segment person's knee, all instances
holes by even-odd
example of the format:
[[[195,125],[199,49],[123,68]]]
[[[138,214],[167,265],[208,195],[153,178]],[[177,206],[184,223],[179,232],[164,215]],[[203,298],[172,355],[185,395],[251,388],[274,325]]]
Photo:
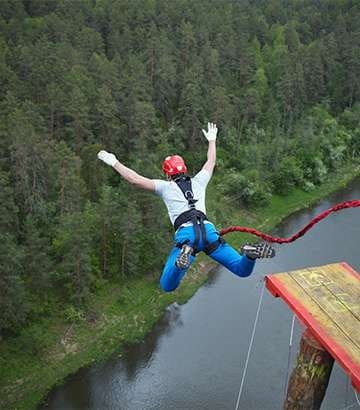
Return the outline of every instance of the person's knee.
[[[235,273],[239,276],[244,278],[250,276],[252,273],[255,265],[255,261],[246,257],[243,257],[245,258],[241,260],[241,264],[238,265]]]
[[[243,277],[244,278],[250,276],[252,272],[252,270],[248,271],[250,270],[246,270],[240,269],[242,270],[238,270],[236,273],[239,277]]]
[[[171,283],[167,280],[165,278],[161,278],[160,281],[160,286],[163,291],[167,292],[171,292],[175,290],[178,286],[177,284]]]

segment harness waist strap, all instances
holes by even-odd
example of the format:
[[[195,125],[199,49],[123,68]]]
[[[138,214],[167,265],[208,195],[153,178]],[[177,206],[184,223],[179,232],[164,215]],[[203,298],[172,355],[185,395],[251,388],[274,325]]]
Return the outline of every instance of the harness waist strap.
[[[177,217],[174,223],[174,227],[175,231],[183,224],[187,222],[194,222],[194,220],[208,220],[207,216],[201,211],[194,208],[193,209],[189,209],[189,210],[184,212]]]

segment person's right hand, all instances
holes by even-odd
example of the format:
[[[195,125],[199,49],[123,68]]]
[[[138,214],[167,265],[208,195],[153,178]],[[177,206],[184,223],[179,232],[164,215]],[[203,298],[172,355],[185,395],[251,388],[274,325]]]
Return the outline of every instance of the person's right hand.
[[[105,163],[113,167],[118,161],[115,155],[104,150],[102,150],[98,152],[97,157]]]
[[[217,129],[216,124],[210,123],[209,121],[208,125],[208,129],[207,133],[203,128],[202,131],[204,135],[208,141],[215,141],[217,136]]]

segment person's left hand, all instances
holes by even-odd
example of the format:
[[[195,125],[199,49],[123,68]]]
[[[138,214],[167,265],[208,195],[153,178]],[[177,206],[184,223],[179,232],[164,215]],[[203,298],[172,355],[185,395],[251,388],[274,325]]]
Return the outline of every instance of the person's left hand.
[[[211,123],[209,121],[208,125],[208,129],[207,133],[203,128],[202,131],[204,135],[208,141],[215,141],[217,137],[217,133],[218,131],[216,125],[217,124]]]

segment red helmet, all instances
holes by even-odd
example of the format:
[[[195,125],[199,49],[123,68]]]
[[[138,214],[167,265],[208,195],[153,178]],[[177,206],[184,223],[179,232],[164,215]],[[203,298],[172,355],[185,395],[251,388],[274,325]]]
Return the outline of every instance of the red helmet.
[[[165,158],[163,162],[163,169],[164,173],[170,176],[175,175],[179,173],[186,173],[187,169],[184,161],[182,157],[177,155],[173,155]]]

